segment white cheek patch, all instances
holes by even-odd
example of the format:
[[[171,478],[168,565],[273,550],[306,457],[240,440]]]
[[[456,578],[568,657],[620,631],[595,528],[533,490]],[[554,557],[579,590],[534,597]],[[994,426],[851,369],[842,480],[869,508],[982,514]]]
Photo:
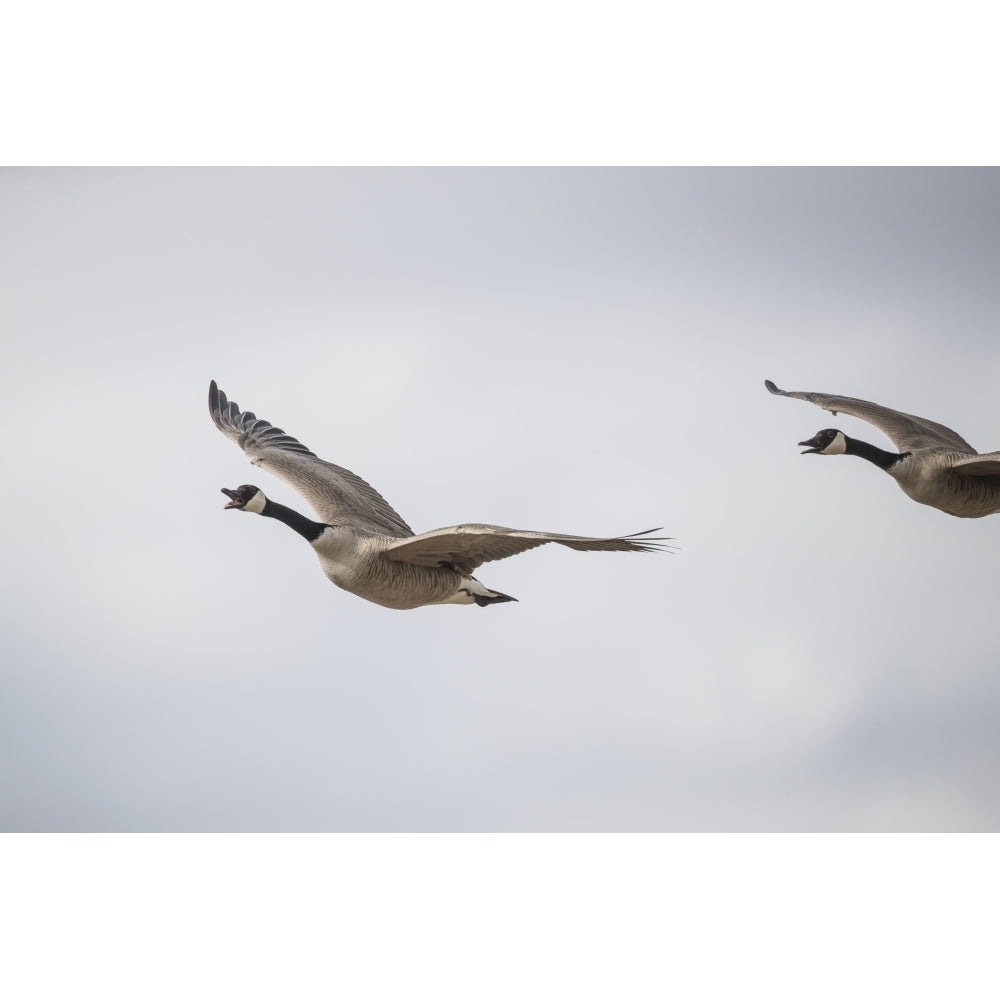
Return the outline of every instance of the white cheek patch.
[[[260,514],[263,512],[266,503],[266,499],[262,492],[258,490],[253,496],[245,505],[243,509],[245,511]]]
[[[837,455],[846,453],[846,440],[844,434],[839,431],[829,445],[822,450],[822,454],[827,455]]]

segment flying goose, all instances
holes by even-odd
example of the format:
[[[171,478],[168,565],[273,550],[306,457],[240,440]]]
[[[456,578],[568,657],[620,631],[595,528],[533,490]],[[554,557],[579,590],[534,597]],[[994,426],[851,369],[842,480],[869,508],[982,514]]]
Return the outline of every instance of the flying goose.
[[[265,469],[298,491],[321,519],[316,521],[269,499],[254,484],[221,491],[230,499],[224,509],[242,510],[277,519],[305,538],[316,552],[323,572],[334,584],[358,596],[388,608],[407,609],[436,604],[474,604],[481,606],[517,600],[486,587],[470,574],[482,563],[505,558],[552,541],[580,551],[657,551],[665,548],[666,538],[648,537],[655,529],[621,537],[599,538],[521,530],[482,524],[465,524],[437,529],[417,535],[377,491],[352,472],[322,460],[296,439],[230,401],[212,380],[209,391],[209,410],[218,429],[243,449],[252,464]]]
[[[835,414],[842,413],[867,421],[889,437],[900,453],[885,451],[869,443],[849,437],[837,429],[826,429],[798,444],[807,448],[803,454],[850,454],[860,456],[887,472],[910,498],[955,516],[974,518],[1000,512],[1000,452],[979,454],[953,430],[941,424],[862,400],[813,392],[790,392],[779,389],[771,380],[764,380],[770,393],[808,401]]]

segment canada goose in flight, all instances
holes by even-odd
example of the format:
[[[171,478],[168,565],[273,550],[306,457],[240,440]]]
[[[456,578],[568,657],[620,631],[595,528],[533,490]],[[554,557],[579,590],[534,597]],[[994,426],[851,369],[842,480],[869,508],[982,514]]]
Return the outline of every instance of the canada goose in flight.
[[[979,454],[953,430],[941,424],[858,399],[812,392],[786,392],[769,380],[764,384],[771,393],[807,401],[835,414],[842,413],[867,421],[888,436],[900,453],[885,451],[869,443],[852,438],[837,429],[822,430],[811,439],[798,443],[808,449],[803,454],[852,454],[862,457],[887,472],[910,498],[955,516],[974,518],[1000,512],[1000,452]]]
[[[321,519],[317,522],[269,499],[253,484],[221,490],[230,500],[224,508],[247,511],[280,520],[304,537],[316,552],[325,575],[339,587],[387,608],[407,609],[436,604],[476,604],[480,606],[517,600],[484,586],[471,573],[484,562],[501,559],[552,541],[580,551],[658,551],[669,539],[647,536],[658,528],[622,537],[598,538],[520,530],[484,524],[466,524],[415,534],[378,492],[352,472],[322,460],[294,438],[228,400],[213,379],[209,391],[209,410],[216,426],[243,449],[252,464],[265,469],[298,491]]]

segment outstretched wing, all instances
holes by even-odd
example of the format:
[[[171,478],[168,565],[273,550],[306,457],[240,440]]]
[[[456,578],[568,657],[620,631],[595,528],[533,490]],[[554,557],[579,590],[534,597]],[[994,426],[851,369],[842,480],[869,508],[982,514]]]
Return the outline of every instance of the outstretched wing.
[[[1000,452],[991,452],[960,459],[952,463],[950,467],[955,471],[963,475],[978,476],[1000,476]]]
[[[797,392],[780,390],[771,380],[765,380],[765,385],[769,392],[810,402],[834,414],[843,413],[868,422],[887,435],[900,451],[913,451],[925,448],[947,448],[975,455],[975,449],[954,431],[944,425],[919,417],[901,412],[870,402],[853,398],[814,392]]]
[[[300,493],[324,523],[403,538],[414,535],[408,525],[374,488],[350,471],[320,459],[298,440],[249,411],[240,411],[238,404],[229,400],[213,379],[209,391],[209,409],[216,427],[243,450],[251,462],[279,478]]]
[[[391,544],[383,553],[384,557],[397,561],[429,566],[450,565],[463,574],[472,573],[482,563],[506,558],[547,543],[553,542],[581,551],[621,551],[646,552],[663,550],[670,539],[649,536],[654,529],[625,536],[602,538],[520,530],[491,525],[466,524],[429,531]]]

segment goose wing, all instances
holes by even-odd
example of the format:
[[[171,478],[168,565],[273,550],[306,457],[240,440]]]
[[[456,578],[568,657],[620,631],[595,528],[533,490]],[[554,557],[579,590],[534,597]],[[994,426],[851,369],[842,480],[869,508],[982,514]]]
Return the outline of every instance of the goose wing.
[[[861,419],[871,424],[887,435],[900,451],[913,451],[925,448],[947,448],[966,452],[975,456],[975,449],[954,431],[944,425],[870,402],[853,398],[814,392],[781,391],[771,380],[765,380],[765,386],[771,393],[807,401],[835,414],[842,413]]]
[[[550,542],[561,544],[580,551],[626,551],[645,552],[662,550],[669,539],[649,536],[654,529],[625,536],[601,538],[521,530],[491,525],[465,524],[433,530],[392,543],[383,553],[384,557],[397,561],[429,566],[450,565],[463,574],[471,573],[482,563],[506,558]]]
[[[1000,452],[991,452],[960,459],[952,463],[950,467],[955,471],[963,475],[980,476],[1000,476]]]
[[[215,426],[242,449],[252,463],[266,470],[292,487],[303,496],[323,522],[401,538],[414,535],[408,525],[374,488],[350,471],[320,459],[298,440],[249,411],[241,411],[235,401],[230,401],[213,379],[209,391],[209,408]]]

